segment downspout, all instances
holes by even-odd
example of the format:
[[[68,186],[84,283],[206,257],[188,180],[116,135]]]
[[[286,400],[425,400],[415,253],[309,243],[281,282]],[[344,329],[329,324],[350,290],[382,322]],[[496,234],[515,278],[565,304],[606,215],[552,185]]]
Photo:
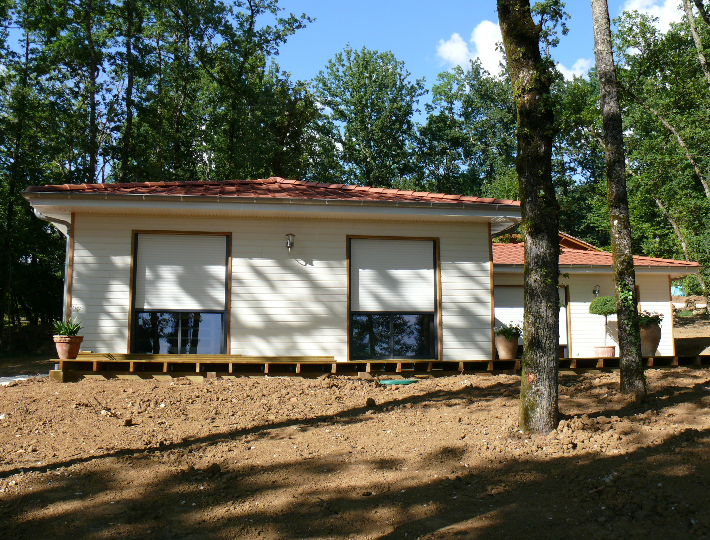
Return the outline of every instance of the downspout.
[[[67,316],[67,306],[68,284],[69,258],[71,227],[71,223],[61,219],[48,217],[37,210],[37,208],[33,208],[33,211],[36,217],[40,219],[51,223],[55,225],[60,224],[66,226],[66,233],[64,233],[66,238],[64,277],[62,320],[66,322]],[[58,230],[62,231],[57,227]]]

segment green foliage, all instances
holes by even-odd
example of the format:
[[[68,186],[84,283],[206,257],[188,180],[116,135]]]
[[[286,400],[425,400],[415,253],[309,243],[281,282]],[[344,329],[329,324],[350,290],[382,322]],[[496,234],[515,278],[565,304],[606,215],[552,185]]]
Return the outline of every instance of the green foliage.
[[[336,149],[345,181],[379,187],[389,187],[401,185],[414,171],[411,148],[415,134],[413,116],[418,99],[426,93],[423,79],[409,81],[410,74],[391,52],[380,53],[363,47],[360,51],[354,50],[349,45],[341,52],[336,54],[315,79],[315,91],[319,102],[324,109],[323,115],[324,123],[329,129],[330,148]]]
[[[511,323],[507,325],[503,324],[495,328],[494,331],[495,335],[500,335],[509,340],[520,337],[523,332],[521,325],[518,323]]]
[[[674,281],[674,285],[680,286],[681,290],[683,296],[687,296],[702,295],[706,294],[703,290],[696,274],[692,274],[680,279]]]
[[[532,14],[539,18],[539,23],[541,28],[540,39],[548,57],[550,56],[550,49],[559,45],[559,38],[557,34],[557,27],[559,26],[562,35],[567,35],[569,31],[565,21],[570,19],[570,15],[564,10],[566,4],[560,0],[540,0],[533,5],[531,9]]]
[[[628,288],[624,290],[620,290],[618,295],[620,302],[628,308],[632,309],[634,305],[634,295],[633,291]]]
[[[55,335],[68,336],[77,336],[82,327],[78,320],[70,318],[65,321],[58,320],[53,323],[53,330]]]
[[[589,313],[599,315],[605,316],[605,317],[616,313],[616,299],[611,296],[599,296],[593,300],[590,304],[589,309]]]
[[[347,47],[335,56],[314,81],[295,81],[274,62],[282,45],[313,21],[306,15],[284,14],[277,0],[226,3],[131,0],[48,0],[44,2],[0,1],[0,195],[0,322],[50,322],[61,310],[64,239],[53,227],[36,219],[20,195],[27,185],[108,181],[215,180],[277,176],[516,199],[519,195],[516,168],[516,114],[507,67],[491,75],[477,62],[445,71],[437,77],[420,126],[413,116],[425,91],[423,79],[414,79],[392,53]],[[624,13],[615,36],[624,108],[629,195],[635,252],[651,256],[696,259],[710,269],[710,204],[700,180],[710,177],[710,98],[686,20],[662,35],[647,16]],[[586,78],[555,79],[551,99],[555,109],[553,180],[560,207],[560,229],[603,248],[610,245],[597,77],[593,69]],[[534,6],[548,63],[559,32],[566,34],[563,1],[546,0]],[[684,293],[702,294],[704,285],[694,275],[684,279]],[[671,123],[687,146],[687,153],[649,107]],[[704,45],[710,43],[710,30],[700,18],[697,22]],[[700,273],[707,288],[710,271]]]
[[[512,99],[510,81],[507,73],[503,72],[501,77],[493,77],[477,62],[471,62],[468,69],[456,67],[439,75],[432,89],[432,103],[425,106],[428,114],[426,123],[420,128],[417,140],[418,166],[416,176],[418,184],[428,191],[444,192],[515,199],[519,197],[515,165],[516,143],[515,137],[516,123],[516,111]]]
[[[695,313],[691,310],[680,310],[674,314],[676,317],[685,318],[692,317]]]
[[[6,321],[17,327],[21,321],[50,323],[60,313],[65,240],[53,227],[35,217],[20,194],[28,185],[106,181],[212,180],[274,176],[303,177],[310,166],[319,140],[313,125],[320,112],[307,82],[293,81],[272,61],[287,38],[311,21],[306,15],[282,16],[277,0],[226,3],[126,0],[119,3],[106,0],[49,0],[45,2],[16,1],[0,3],[0,53],[3,67],[0,77],[0,330]],[[7,28],[14,27],[15,44],[7,46]]]

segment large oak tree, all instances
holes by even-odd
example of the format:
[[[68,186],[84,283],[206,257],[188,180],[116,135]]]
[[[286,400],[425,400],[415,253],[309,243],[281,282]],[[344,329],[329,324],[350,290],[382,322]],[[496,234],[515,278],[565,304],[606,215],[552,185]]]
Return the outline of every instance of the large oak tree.
[[[529,0],[497,0],[499,21],[512,82],[513,96],[518,113],[517,136],[517,170],[522,213],[521,228],[525,244],[523,353],[519,424],[524,431],[550,431],[556,427],[558,415],[558,356],[559,322],[558,271],[559,263],[558,208],[551,170],[554,117],[550,93],[551,77],[550,63],[540,53],[540,42],[543,25],[533,20]]]

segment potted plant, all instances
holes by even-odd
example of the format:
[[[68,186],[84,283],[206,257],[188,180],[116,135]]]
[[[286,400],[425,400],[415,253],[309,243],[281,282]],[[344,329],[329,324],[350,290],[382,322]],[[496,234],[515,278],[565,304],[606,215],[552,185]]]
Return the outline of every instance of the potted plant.
[[[522,327],[518,324],[511,323],[507,325],[504,324],[494,329],[496,349],[500,360],[514,360],[517,356],[519,338],[522,334]]]
[[[663,319],[663,314],[655,312],[651,312],[644,310],[639,313],[639,323],[641,339],[641,350],[642,356],[655,356],[661,337],[661,322]]]
[[[605,317],[604,334],[604,346],[600,347],[594,347],[596,357],[605,358],[615,357],[615,345],[607,346],[608,316],[616,313],[616,301],[614,297],[608,296],[598,296],[590,303],[589,310],[591,314],[602,315]]]
[[[73,359],[77,357],[84,336],[77,336],[82,327],[80,323],[75,318],[70,318],[66,321],[56,321],[53,326],[54,334],[53,338],[57,351],[58,356],[60,360]]]

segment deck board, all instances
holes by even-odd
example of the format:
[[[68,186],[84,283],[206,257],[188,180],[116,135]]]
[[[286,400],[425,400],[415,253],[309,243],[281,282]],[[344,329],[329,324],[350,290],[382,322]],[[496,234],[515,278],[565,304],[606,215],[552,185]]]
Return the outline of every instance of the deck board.
[[[520,374],[520,360],[503,361],[496,359],[457,361],[441,361],[433,359],[397,359],[338,362],[331,356],[264,356],[232,355],[163,355],[112,353],[80,353],[76,360],[57,360],[60,369],[54,372],[52,380],[64,381],[83,377],[104,378],[151,378],[188,377],[195,380],[206,378],[246,376],[284,376],[317,377],[325,374],[356,375],[361,372],[377,375],[398,375],[409,376],[467,374]],[[559,373],[591,373],[619,371],[619,357],[560,358]],[[710,367],[710,355],[687,357],[669,356],[643,357],[644,368],[666,369]]]

